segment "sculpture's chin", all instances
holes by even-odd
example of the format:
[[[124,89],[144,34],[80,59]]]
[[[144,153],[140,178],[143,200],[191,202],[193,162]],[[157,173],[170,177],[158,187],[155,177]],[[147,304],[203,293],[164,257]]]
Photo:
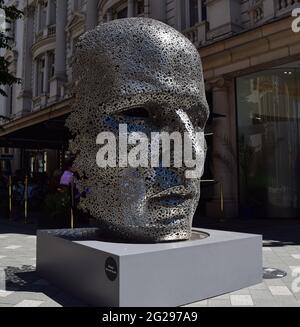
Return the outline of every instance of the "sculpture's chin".
[[[114,239],[118,239],[120,242],[124,241],[134,243],[157,243],[162,242],[181,241],[190,239],[191,235],[191,231],[190,224],[188,223],[183,226],[165,225],[141,226],[135,226],[117,227],[111,226],[109,233]]]

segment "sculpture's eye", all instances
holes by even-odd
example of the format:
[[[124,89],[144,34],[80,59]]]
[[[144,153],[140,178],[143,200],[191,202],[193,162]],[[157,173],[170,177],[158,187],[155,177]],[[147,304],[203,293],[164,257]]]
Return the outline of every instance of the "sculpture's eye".
[[[127,117],[140,118],[144,118],[142,119],[149,118],[149,114],[148,110],[142,107],[134,107],[136,108],[132,108],[122,111],[122,114]]]

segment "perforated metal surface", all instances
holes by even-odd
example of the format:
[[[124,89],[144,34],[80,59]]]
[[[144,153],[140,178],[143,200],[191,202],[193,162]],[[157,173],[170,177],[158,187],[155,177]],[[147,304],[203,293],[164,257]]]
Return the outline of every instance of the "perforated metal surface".
[[[74,167],[81,178],[80,183],[80,190],[88,190],[86,198],[81,199],[80,205],[117,236],[127,240],[157,242],[172,240],[185,240],[191,237],[192,220],[200,195],[200,178],[186,180],[185,173],[187,167],[153,168],[137,167],[99,168],[96,164],[96,155],[99,148],[96,144],[97,135],[101,132],[113,132],[119,139],[119,124],[127,124],[129,132],[142,132],[149,136],[151,132],[172,132],[189,133],[193,146],[193,151],[201,154],[202,165],[204,164],[205,150],[196,143],[193,135],[199,131],[203,131],[208,115],[208,108],[205,93],[201,62],[198,52],[191,42],[180,33],[166,24],[151,19],[141,18],[129,18],[114,21],[99,25],[95,30],[87,32],[79,39],[73,73],[75,80],[74,93],[76,98],[71,116],[67,123],[75,138],[70,147],[73,153],[77,153]],[[133,115],[127,111],[133,108],[138,109]]]

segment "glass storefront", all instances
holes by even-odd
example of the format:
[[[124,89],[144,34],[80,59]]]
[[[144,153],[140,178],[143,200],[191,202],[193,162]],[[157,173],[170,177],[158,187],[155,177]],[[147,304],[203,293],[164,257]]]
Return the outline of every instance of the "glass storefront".
[[[300,69],[292,68],[279,68],[259,72],[243,77],[237,78],[237,104],[238,126],[238,148],[240,203],[240,215],[255,217],[300,217]]]

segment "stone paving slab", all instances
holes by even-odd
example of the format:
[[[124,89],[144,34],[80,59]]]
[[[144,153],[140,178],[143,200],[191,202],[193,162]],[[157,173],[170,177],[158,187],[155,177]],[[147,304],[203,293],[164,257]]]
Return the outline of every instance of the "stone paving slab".
[[[36,236],[33,231],[29,231],[21,226],[9,229],[4,232],[0,221],[0,307],[41,307],[86,306],[82,302],[63,292],[39,277],[36,273],[35,263],[36,261]],[[265,240],[266,247],[263,247],[263,255],[264,267],[276,268],[284,271],[288,274],[285,277],[276,279],[264,279],[262,283],[240,290],[213,298],[185,305],[188,307],[225,307],[229,306],[238,307],[276,307],[295,306],[300,307],[300,281],[295,283],[296,276],[292,276],[294,269],[300,269],[300,247],[298,244],[292,245],[291,244],[279,246],[276,240],[269,242]],[[298,289],[293,289],[293,284],[298,285]],[[276,243],[276,247],[271,245]]]

